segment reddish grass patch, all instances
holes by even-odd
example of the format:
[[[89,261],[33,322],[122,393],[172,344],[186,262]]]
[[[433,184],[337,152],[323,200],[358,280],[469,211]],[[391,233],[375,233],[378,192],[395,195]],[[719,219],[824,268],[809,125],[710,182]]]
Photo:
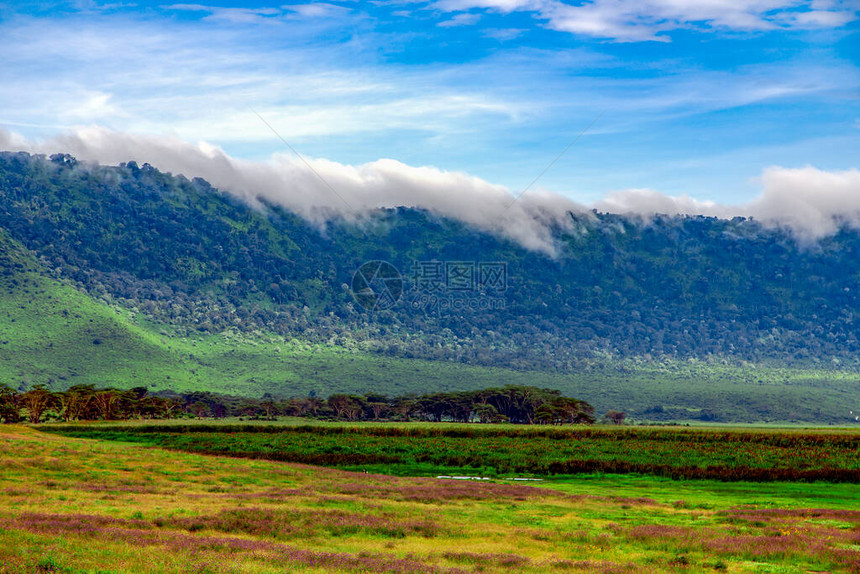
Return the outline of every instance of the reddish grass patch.
[[[433,537],[437,535],[439,528],[434,522],[427,520],[402,520],[389,512],[378,515],[351,513],[339,510],[296,510],[251,508],[243,509],[225,510],[216,515],[185,518],[173,518],[157,521],[159,526],[173,527],[191,531],[209,529],[227,533],[243,533],[259,536],[282,538],[307,537],[323,532],[336,536],[360,533],[396,538],[411,536]]]
[[[388,557],[380,554],[364,553],[357,554],[313,551],[298,548],[274,542],[221,536],[207,536],[157,530],[148,522],[137,520],[128,520],[81,514],[62,515],[38,513],[27,513],[14,520],[15,527],[37,533],[58,536],[78,535],[140,546],[162,545],[169,550],[190,558],[196,558],[196,554],[206,551],[246,552],[284,564],[297,563],[313,567],[364,572],[387,572],[399,574],[420,573],[463,574],[462,570],[436,567],[424,564],[416,559],[401,559]]]
[[[533,498],[559,496],[554,493],[535,487],[476,482],[430,479],[416,479],[413,483],[393,482],[381,483],[375,480],[366,482],[353,482],[334,484],[327,487],[327,491],[341,494],[378,499],[380,498],[430,503],[444,503],[453,500],[469,500],[506,499],[522,501]]]
[[[460,552],[445,552],[440,555],[446,559],[453,562],[468,564],[475,566],[477,571],[483,571],[485,567],[502,568],[511,568],[527,566],[531,561],[529,558],[515,554],[499,553],[482,553]]]
[[[622,564],[610,561],[603,561],[581,560],[577,561],[567,560],[560,560],[548,563],[550,567],[560,570],[578,570],[588,572],[597,572],[603,574],[621,574],[641,570],[641,568],[633,564]]]

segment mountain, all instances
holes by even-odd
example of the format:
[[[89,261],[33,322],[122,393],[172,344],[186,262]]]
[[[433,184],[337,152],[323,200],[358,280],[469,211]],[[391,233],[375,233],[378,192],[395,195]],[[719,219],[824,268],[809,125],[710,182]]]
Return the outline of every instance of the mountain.
[[[395,393],[413,390],[473,388],[506,382],[539,383],[582,395],[598,408],[625,409],[641,417],[725,420],[846,420],[841,412],[858,390],[859,233],[849,228],[814,244],[799,242],[788,230],[766,227],[755,220],[660,216],[647,220],[597,213],[570,213],[568,224],[554,228],[557,256],[530,251],[517,243],[417,209],[383,209],[351,221],[334,218],[321,227],[262,199],[251,205],[202,181],[163,173],[146,164],[97,165],[80,163],[68,155],[42,156],[6,152],[0,154],[0,273],[4,287],[0,312],[0,376],[16,387],[42,381],[61,387],[83,381],[128,386],[142,382],[155,388],[198,389],[286,395],[372,389]]]

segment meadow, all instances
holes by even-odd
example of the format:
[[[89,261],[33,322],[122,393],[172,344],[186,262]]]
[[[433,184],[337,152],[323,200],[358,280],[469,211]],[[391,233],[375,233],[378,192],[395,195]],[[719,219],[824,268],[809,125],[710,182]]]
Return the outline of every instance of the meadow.
[[[497,425],[324,424],[291,426],[271,425],[214,425],[198,422],[193,424],[107,425],[62,425],[45,427],[48,431],[78,437],[140,443],[184,451],[296,462],[408,476],[454,473],[477,473],[494,478],[513,473],[530,476],[566,475],[599,472],[618,474],[638,473],[678,478],[704,478],[724,480],[785,481],[825,480],[860,483],[860,434],[848,431],[752,431],[748,430],[586,427],[564,427]]]
[[[536,573],[563,572],[860,572],[860,485],[824,483],[764,483],[681,480],[635,475],[594,474],[555,478],[527,484],[510,481],[461,481],[355,472],[290,463],[187,453],[137,444],[77,438],[6,424],[0,430],[0,573],[267,572],[513,572]]]

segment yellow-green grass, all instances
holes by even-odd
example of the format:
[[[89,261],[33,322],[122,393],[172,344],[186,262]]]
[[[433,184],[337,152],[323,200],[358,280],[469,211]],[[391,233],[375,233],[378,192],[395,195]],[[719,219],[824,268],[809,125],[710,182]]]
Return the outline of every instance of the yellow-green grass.
[[[676,482],[650,478],[593,476],[530,485],[390,477],[259,460],[236,459],[173,452],[151,447],[62,437],[19,426],[0,427],[0,572],[333,572],[337,571],[540,572],[753,572],[860,571],[860,489],[857,485]]]

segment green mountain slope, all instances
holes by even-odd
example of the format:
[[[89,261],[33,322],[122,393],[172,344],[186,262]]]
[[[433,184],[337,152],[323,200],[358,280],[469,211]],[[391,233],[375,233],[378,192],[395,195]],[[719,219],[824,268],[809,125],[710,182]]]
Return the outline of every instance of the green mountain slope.
[[[361,226],[333,221],[323,231],[275,205],[254,209],[202,182],[164,174],[148,166],[81,166],[68,156],[42,157],[0,152],[0,381],[16,388],[42,382],[59,389],[78,383],[261,395],[267,392],[280,396],[376,391],[390,394],[478,388],[510,383],[553,387],[593,403],[600,413],[612,407],[642,418],[738,421],[781,420],[844,422],[858,395],[858,324],[853,314],[860,295],[860,234],[847,230],[812,247],[797,244],[787,233],[741,219],[659,218],[649,224],[606,215],[571,215],[571,227],[556,230],[561,255],[554,259],[421,210],[383,210]],[[507,264],[507,290],[466,293],[478,301],[492,296],[504,303],[498,308],[458,309],[435,313],[411,304],[417,289],[416,264],[432,261]],[[348,288],[356,269],[367,260],[388,260],[404,274],[404,298],[389,310],[369,312],[359,307]]]
[[[181,370],[182,363],[150,333],[131,324],[126,313],[110,307],[49,276],[44,269],[18,245],[2,234],[0,238],[0,353],[0,379],[18,388],[39,382],[60,387],[83,383],[127,386],[137,373],[143,379],[155,370],[166,369],[171,372]]]
[[[798,244],[788,232],[740,218],[731,221],[699,217],[662,217],[648,223],[605,214],[570,214],[570,226],[555,230],[560,255],[555,258],[529,251],[512,242],[415,209],[379,210],[360,226],[335,220],[322,230],[277,206],[251,207],[201,181],[171,176],[146,165],[82,166],[66,155],[50,160],[25,154],[0,153],[0,227],[35,253],[51,269],[93,295],[138,310],[158,321],[200,332],[265,330],[316,342],[354,340],[368,350],[396,356],[557,371],[583,368],[601,356],[707,359],[714,356],[812,367],[821,363],[860,367],[860,233],[847,229],[814,245]],[[349,286],[359,265],[370,260],[387,260],[404,275],[404,297],[388,311],[366,313],[353,299]],[[476,285],[464,290],[429,282],[418,273],[431,263],[466,263],[475,274],[482,263],[504,263],[507,281],[499,288]],[[447,308],[427,306],[428,297],[448,304]]]
[[[250,335],[235,331],[187,336],[140,316],[96,300],[51,276],[23,248],[0,234],[0,381],[21,389],[40,382],[58,390],[78,383],[129,388],[142,385],[153,391],[168,389],[183,392],[201,390],[259,397],[266,393],[278,396],[328,395],[335,392],[360,393],[372,390],[396,396],[430,390],[450,391],[476,389],[503,384],[531,384],[559,389],[569,395],[585,398],[601,411],[622,409],[642,418],[736,422],[787,421],[849,422],[844,406],[860,393],[860,376],[848,372],[763,368],[753,369],[696,363],[603,367],[565,374],[487,367],[439,361],[385,357],[341,346],[317,344],[270,335]]]

